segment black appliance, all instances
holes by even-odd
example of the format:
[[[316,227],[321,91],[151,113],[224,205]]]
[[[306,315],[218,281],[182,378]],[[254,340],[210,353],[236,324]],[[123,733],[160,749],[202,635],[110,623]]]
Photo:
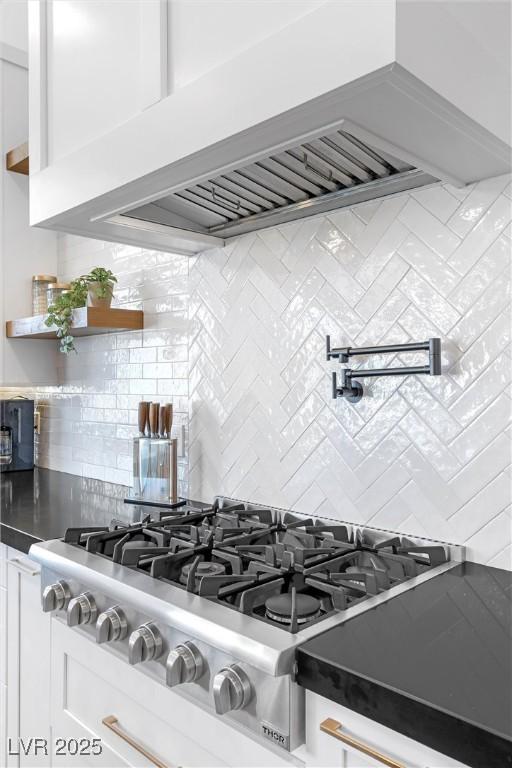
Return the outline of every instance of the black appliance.
[[[0,399],[0,472],[4,472],[24,470],[32,470],[34,466],[34,401],[23,398],[15,398],[13,399]]]

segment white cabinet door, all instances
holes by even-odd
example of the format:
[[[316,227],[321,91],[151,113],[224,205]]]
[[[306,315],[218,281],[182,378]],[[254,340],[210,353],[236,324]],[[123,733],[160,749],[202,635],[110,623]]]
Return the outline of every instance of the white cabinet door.
[[[41,15],[40,28],[46,53],[46,71],[40,74],[46,79],[41,85],[46,94],[47,159],[49,164],[54,163],[121,125],[167,94],[167,63],[166,48],[167,24],[166,3],[160,0],[49,0],[36,10]],[[38,170],[37,165],[33,166],[31,145],[31,169]]]
[[[49,668],[50,650],[50,616],[41,612],[40,597],[40,570],[38,565],[24,555],[11,550],[7,566],[7,728],[8,748],[7,765],[23,768],[49,765],[49,757],[40,750],[36,756],[33,748],[28,750],[29,754],[25,755],[21,743],[21,738],[26,746],[31,738],[49,739],[49,700],[50,678]]]

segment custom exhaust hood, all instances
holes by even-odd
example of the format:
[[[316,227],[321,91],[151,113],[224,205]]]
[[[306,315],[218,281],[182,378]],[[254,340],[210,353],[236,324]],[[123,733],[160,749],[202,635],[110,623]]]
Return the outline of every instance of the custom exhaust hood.
[[[30,149],[30,221],[33,226],[145,248],[193,256],[243,234],[440,182],[456,188],[510,172],[510,133],[509,10],[507,4],[478,2],[474,14],[456,2],[408,2],[404,0],[308,0],[303,3],[259,3],[258,31],[250,28],[245,14],[233,14],[226,3],[211,1],[208,18],[188,3],[138,2],[149,27],[141,25],[141,60],[136,64],[128,46],[112,38],[113,51],[141,74],[140,83],[123,96],[124,106],[112,99],[98,109],[97,94],[89,94],[89,60],[70,61],[83,76],[73,83],[75,109],[68,109],[66,88],[69,80],[46,62],[60,46],[51,27],[36,19],[34,25],[45,39],[34,36]],[[163,8],[179,6],[170,26]],[[197,61],[188,42],[205,50]],[[118,77],[116,72],[106,72],[107,82]],[[287,6],[284,16],[273,5]],[[95,90],[104,93],[100,77]]]
[[[281,148],[255,161],[240,165],[173,191],[161,197],[108,218],[109,222],[134,228],[171,227],[225,239],[256,230],[367,201],[436,182],[436,178],[416,167],[361,140],[354,130],[345,130],[341,128],[285,149]]]

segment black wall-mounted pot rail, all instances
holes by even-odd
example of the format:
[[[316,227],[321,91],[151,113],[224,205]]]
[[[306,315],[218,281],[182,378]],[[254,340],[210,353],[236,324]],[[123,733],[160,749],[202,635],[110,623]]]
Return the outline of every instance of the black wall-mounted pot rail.
[[[331,348],[330,337],[329,334],[326,338],[326,360],[337,359],[341,362],[347,362],[351,356],[368,356],[374,354],[409,352],[424,350],[429,352],[429,364],[424,366],[407,366],[396,368],[364,369],[353,370],[349,368],[342,369],[340,377],[342,385],[338,385],[336,371],[332,375],[332,388],[333,398],[344,397],[350,402],[356,403],[363,397],[363,386],[354,378],[362,378],[416,374],[441,375],[441,340],[437,338],[431,338],[427,341],[402,344],[364,347],[345,347]]]

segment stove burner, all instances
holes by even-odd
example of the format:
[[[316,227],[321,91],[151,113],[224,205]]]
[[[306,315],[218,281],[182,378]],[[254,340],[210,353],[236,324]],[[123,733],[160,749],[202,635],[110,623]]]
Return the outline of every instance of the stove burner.
[[[449,553],[444,545],[378,530],[300,516],[230,499],[216,498],[212,506],[196,502],[185,502],[177,509],[161,510],[154,516],[144,514],[139,522],[128,525],[116,520],[109,527],[73,528],[67,530],[64,541],[84,549],[88,552],[174,585],[198,596],[293,633],[368,599],[446,562]]]
[[[198,564],[195,573],[195,579],[197,584],[203,576],[219,576],[226,573],[226,567],[224,564],[216,562],[205,561]],[[192,563],[188,563],[182,567],[181,571],[180,580],[181,584],[187,584],[189,574],[192,567]]]
[[[312,596],[305,594],[295,594],[295,606],[293,606],[293,596],[290,592],[270,597],[265,602],[265,613],[266,617],[274,621],[284,624],[291,624],[293,619],[293,608],[295,607],[297,623],[300,625],[308,622],[318,617],[321,612],[321,605],[320,600]]]

